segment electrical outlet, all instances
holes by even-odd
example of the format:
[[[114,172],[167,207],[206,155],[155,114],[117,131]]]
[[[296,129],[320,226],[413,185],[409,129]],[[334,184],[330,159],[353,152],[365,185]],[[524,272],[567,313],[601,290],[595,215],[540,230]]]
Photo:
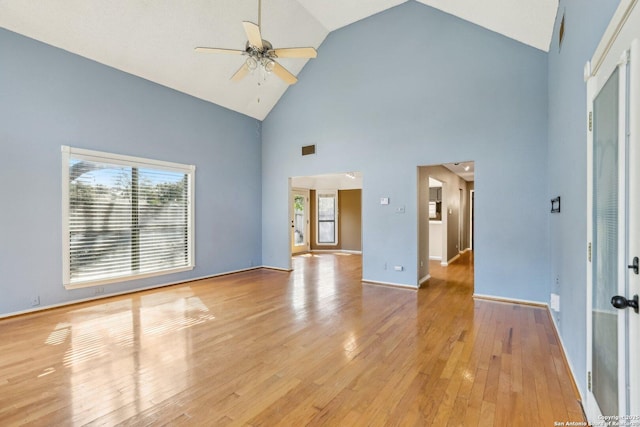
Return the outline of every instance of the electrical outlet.
[[[40,301],[39,296],[34,296],[31,300],[31,305],[34,306],[38,306],[40,305]]]
[[[560,310],[560,298],[559,294],[551,293],[550,298],[550,308],[554,311],[559,312]]]

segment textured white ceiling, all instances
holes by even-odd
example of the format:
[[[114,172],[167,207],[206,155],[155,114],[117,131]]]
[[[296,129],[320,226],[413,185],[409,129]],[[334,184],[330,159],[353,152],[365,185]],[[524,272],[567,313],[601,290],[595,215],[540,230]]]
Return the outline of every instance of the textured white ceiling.
[[[455,1],[446,0],[417,0],[420,2],[461,18],[544,51],[549,50],[555,18],[558,6],[558,0],[462,0]]]
[[[196,53],[194,46],[209,46],[243,50],[246,38],[241,21],[258,21],[257,0],[199,0],[177,1],[123,0],[69,0],[53,1],[31,0],[0,0],[0,26],[7,29],[121,70],[261,120],[265,118],[288,87],[273,75],[259,85],[260,77],[257,72],[238,83],[228,80],[243,63],[245,57]],[[319,47],[329,32],[399,4],[407,0],[345,0],[341,1],[295,0],[263,0],[262,36],[276,47]],[[548,51],[558,0],[419,0],[422,2],[542,50]],[[278,59],[281,64],[296,76],[308,61],[301,59]]]

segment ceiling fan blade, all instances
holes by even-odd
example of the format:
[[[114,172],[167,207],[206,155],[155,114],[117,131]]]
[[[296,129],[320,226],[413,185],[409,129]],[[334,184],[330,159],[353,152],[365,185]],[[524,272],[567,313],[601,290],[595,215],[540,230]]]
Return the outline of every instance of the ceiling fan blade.
[[[305,47],[303,48],[288,48],[274,49],[268,52],[271,52],[278,58],[317,58],[317,52],[315,48],[311,47]]]
[[[240,50],[226,49],[220,48],[200,47],[196,47],[194,51],[207,53],[224,54],[229,54],[240,55],[244,53],[245,52]]]
[[[261,34],[259,26],[254,23],[248,21],[244,21],[243,24],[247,37],[249,44],[261,50],[263,49],[263,46]]]
[[[232,81],[237,82],[243,79],[249,72],[250,71],[246,63],[243,63],[243,64],[236,72],[231,78]]]
[[[286,83],[290,85],[291,85],[296,83],[298,79],[291,73],[278,63],[274,61],[273,64],[273,73],[276,75]]]

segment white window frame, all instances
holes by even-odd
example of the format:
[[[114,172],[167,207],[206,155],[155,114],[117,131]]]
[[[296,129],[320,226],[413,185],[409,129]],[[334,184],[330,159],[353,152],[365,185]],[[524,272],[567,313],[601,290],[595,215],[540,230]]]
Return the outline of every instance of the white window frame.
[[[195,205],[194,201],[195,189],[195,166],[103,152],[65,146],[62,146],[62,234],[63,276],[63,284],[66,289],[74,289],[128,281],[192,270],[195,266]],[[111,163],[117,165],[154,169],[182,173],[186,174],[188,181],[187,223],[188,231],[187,243],[188,257],[187,265],[163,270],[94,280],[80,281],[71,283],[70,243],[69,239],[70,229],[69,225],[70,215],[69,208],[70,186],[69,165],[72,157],[97,162]]]
[[[316,216],[315,221],[315,235],[316,245],[321,246],[338,246],[339,225],[339,221],[338,214],[339,216],[338,199],[338,190],[334,189],[329,190],[316,190],[316,203],[315,212]],[[334,206],[334,219],[335,223],[334,232],[334,242],[329,243],[325,242],[324,243],[319,241],[319,198],[322,196],[333,196],[335,201]]]

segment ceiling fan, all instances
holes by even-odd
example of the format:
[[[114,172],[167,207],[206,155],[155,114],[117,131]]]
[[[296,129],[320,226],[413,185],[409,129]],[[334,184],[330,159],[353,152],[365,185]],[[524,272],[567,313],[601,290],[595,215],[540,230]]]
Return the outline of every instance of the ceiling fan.
[[[195,51],[208,53],[242,55],[247,56],[246,61],[231,78],[232,81],[239,81],[257,68],[262,67],[268,73],[272,72],[289,85],[297,83],[297,79],[294,75],[276,61],[275,58],[317,58],[317,52],[313,47],[291,48],[284,48],[274,49],[270,42],[262,38],[260,27],[261,15],[261,0],[259,0],[258,15],[258,24],[248,21],[244,21],[243,24],[248,40],[244,50],[238,50],[221,48],[205,47],[196,47]]]

